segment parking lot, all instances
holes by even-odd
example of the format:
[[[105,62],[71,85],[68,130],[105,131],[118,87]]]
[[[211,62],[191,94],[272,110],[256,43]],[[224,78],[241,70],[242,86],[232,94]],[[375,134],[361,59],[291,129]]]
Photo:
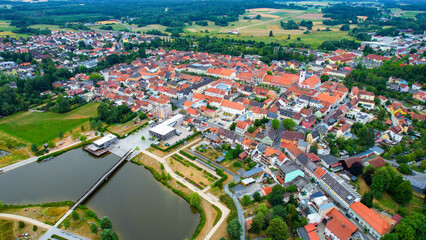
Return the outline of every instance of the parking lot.
[[[119,139],[110,150],[110,152],[118,156],[124,156],[124,155],[130,148],[134,149],[132,156],[136,156],[138,154],[142,151],[145,150],[150,147],[153,142],[150,137],[149,132],[150,127],[146,127],[133,134],[130,135],[123,139]],[[144,136],[146,140],[141,140],[142,136]],[[138,146],[139,150],[135,150]]]
[[[193,134],[193,131],[190,130],[190,131],[185,130],[182,126],[180,126],[176,128],[176,129],[178,133],[182,133],[179,135],[175,135],[165,141],[164,142],[165,146],[172,145],[176,143],[176,142],[181,140]]]

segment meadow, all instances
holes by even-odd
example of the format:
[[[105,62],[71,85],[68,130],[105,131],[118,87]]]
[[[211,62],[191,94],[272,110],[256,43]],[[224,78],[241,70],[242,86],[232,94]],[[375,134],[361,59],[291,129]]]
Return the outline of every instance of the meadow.
[[[0,132],[6,134],[30,144],[42,145],[48,141],[55,139],[58,135],[59,131],[65,133],[80,126],[82,124],[88,121],[90,117],[95,117],[97,114],[97,103],[91,103],[80,107],[70,112],[63,114],[59,114],[51,112],[22,112],[0,119]]]

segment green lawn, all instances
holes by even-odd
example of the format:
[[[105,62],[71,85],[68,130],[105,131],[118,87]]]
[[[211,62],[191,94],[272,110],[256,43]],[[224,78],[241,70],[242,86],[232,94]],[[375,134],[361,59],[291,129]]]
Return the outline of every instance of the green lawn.
[[[24,112],[18,113],[0,120],[0,131],[9,135],[13,136],[26,142],[41,145],[57,137],[60,130],[61,130],[65,133],[81,125],[82,123],[87,122],[90,117],[95,117],[97,113],[96,109],[99,104],[87,104],[68,113],[62,114],[58,114],[50,112],[45,112],[41,113],[35,112]]]

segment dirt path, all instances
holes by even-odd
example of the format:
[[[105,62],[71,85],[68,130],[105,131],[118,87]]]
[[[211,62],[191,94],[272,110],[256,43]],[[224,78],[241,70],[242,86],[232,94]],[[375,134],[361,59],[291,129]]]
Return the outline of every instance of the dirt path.
[[[7,218],[22,221],[27,222],[33,225],[35,225],[39,227],[44,228],[47,230],[53,227],[54,226],[49,225],[33,219],[17,215],[11,214],[0,213],[0,217],[5,218]]]

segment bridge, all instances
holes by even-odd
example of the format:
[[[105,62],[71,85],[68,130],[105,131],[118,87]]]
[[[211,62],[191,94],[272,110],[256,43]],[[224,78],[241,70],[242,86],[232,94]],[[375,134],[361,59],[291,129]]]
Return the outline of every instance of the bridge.
[[[55,227],[59,227],[57,226],[62,222],[80,205],[84,202],[102,185],[119,167],[124,164],[124,163],[133,152],[133,149],[130,149],[126,154],[105,173],[98,181],[91,186],[88,191],[86,191],[82,197],[76,201],[72,207],[69,210],[55,225]]]

